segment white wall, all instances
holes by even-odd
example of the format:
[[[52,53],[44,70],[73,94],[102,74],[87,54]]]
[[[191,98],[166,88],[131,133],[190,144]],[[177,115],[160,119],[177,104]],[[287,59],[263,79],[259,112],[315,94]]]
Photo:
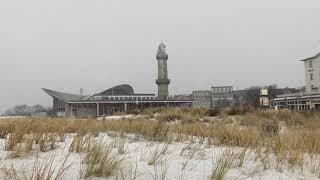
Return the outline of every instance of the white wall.
[[[305,69],[305,79],[306,91],[307,93],[311,93],[320,92],[320,56],[317,57],[309,60],[304,61]],[[313,80],[311,80],[310,75],[311,77],[311,72],[313,75]],[[311,87],[313,84],[314,88],[319,88],[317,89],[312,89]],[[312,60],[312,67],[310,67],[310,63]]]

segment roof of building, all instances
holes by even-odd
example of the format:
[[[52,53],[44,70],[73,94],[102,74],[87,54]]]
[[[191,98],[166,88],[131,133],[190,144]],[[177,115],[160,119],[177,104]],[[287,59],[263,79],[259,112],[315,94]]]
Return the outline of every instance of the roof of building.
[[[211,86],[211,88],[233,88],[233,86]]]
[[[51,96],[59,99],[65,102],[74,101],[83,101],[90,100],[92,97],[97,96],[155,96],[155,94],[135,94],[133,89],[132,86],[131,86],[127,84],[123,84],[121,85],[115,86],[99,93],[97,93],[91,96],[82,96],[74,94],[66,93],[48,89],[44,88],[41,89],[47,93],[47,94]]]
[[[301,60],[301,61],[305,61],[314,59],[320,56],[320,52],[314,56]]]
[[[299,93],[295,93],[285,94],[277,95],[276,98],[272,99],[272,101],[277,101],[287,99],[300,99],[309,98],[320,97],[320,94],[318,93],[309,93],[301,92]]]
[[[127,84],[123,84],[121,85],[115,86],[109,89],[103,91],[99,93],[93,95],[90,97],[97,96],[109,96],[107,95],[116,96],[122,95],[126,96],[130,95],[134,95],[134,91],[132,87],[133,86],[131,86]]]
[[[135,103],[138,101],[134,100],[77,100],[74,100],[67,102],[72,104],[83,103],[107,103],[111,104],[118,103]],[[150,100],[138,100],[140,104],[141,103],[149,103],[153,102],[160,103],[169,103],[169,102],[173,103],[177,102],[178,103],[191,103],[195,101],[191,100],[180,100],[172,99],[164,100],[156,99],[152,99]]]
[[[56,98],[61,100],[65,102],[71,101],[74,100],[80,100],[85,99],[89,96],[82,96],[74,94],[66,93],[57,91],[44,88],[41,89],[46,92],[49,95]]]

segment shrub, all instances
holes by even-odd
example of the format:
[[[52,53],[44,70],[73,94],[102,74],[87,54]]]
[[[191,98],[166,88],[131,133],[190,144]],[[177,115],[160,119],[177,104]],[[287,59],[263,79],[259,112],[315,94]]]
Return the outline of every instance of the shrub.
[[[137,109],[130,109],[130,111],[129,109],[127,113],[130,114],[136,115],[141,114],[141,111]]]
[[[10,122],[5,122],[7,123],[1,123],[0,126],[0,137],[1,139],[5,139],[9,133],[10,133],[14,130],[15,126],[14,123]]]
[[[168,122],[180,120],[183,122],[181,123],[193,123],[197,121],[200,117],[204,116],[204,112],[203,109],[197,108],[192,109],[182,108],[183,109],[175,108],[170,108],[166,110],[161,112],[157,117],[158,120],[160,121],[164,121]]]
[[[181,110],[180,109],[176,109],[176,108],[174,109],[170,109],[159,114],[159,116],[157,117],[159,121],[164,121],[168,122],[172,121],[181,120],[183,115],[182,114]]]
[[[153,128],[151,137],[153,141],[165,141],[168,137],[169,128],[167,126],[164,121],[158,121],[156,126]]]
[[[207,110],[203,108],[182,108],[182,110],[181,108],[182,112],[186,112],[186,113],[191,115],[192,116],[196,118],[200,118],[205,116],[206,114],[206,112]]]
[[[169,145],[167,142],[162,145],[157,145],[155,149],[150,151],[149,154],[147,162],[148,165],[155,165],[159,163],[163,163],[162,162],[166,156],[167,156],[169,152],[168,151]]]
[[[95,142],[91,134],[83,136],[79,133],[78,133],[73,140],[69,148],[69,152],[75,152],[77,153],[82,152],[86,152],[90,151],[91,148]]]
[[[31,171],[28,169],[19,170],[15,168],[12,163],[10,168],[5,168],[3,169],[4,175],[3,179],[18,180],[63,180],[65,175],[70,167],[71,167],[71,164],[67,165],[66,161],[67,162],[69,155],[67,155],[64,159],[62,163],[59,167],[55,167],[53,162],[56,155],[54,154],[46,161],[40,162],[38,156],[35,160]]]
[[[33,136],[27,135],[25,135],[22,140],[22,142],[15,145],[13,149],[13,151],[8,154],[8,157],[13,158],[20,157],[31,152],[32,151],[33,141]]]
[[[228,171],[232,168],[236,159],[235,153],[232,150],[228,149],[226,150],[218,153],[218,155],[214,157],[213,163],[213,167],[212,172],[210,179],[213,180],[223,180]]]
[[[228,126],[224,124],[221,124],[214,128],[211,133],[210,137],[214,139],[216,144],[222,144],[234,146],[238,146],[247,147],[249,146],[256,147],[260,139],[260,131],[256,128],[243,128],[241,129],[237,127]]]
[[[220,109],[216,108],[211,108],[207,110],[206,114],[211,117],[214,117],[220,115],[221,111]]]
[[[264,120],[266,121],[262,121],[261,124],[262,132],[267,135],[272,135],[270,136],[278,134],[279,128],[279,126],[278,121],[274,120]]]
[[[222,109],[222,112],[221,113],[225,115],[243,115],[250,112],[254,112],[254,109],[250,107],[241,108],[235,107],[229,107]]]
[[[49,150],[53,150],[55,148],[55,144],[56,138],[55,134],[51,133],[44,133],[40,136],[39,143],[38,141],[39,147],[41,152],[45,152]]]
[[[14,133],[10,133],[8,136],[8,137],[5,142],[5,149],[6,151],[10,151],[14,150],[15,146],[19,143],[23,141],[22,140],[24,135],[24,133],[18,132]]]
[[[125,159],[124,156],[123,156],[116,154],[112,154],[112,150],[111,146],[106,146],[102,143],[94,143],[92,147],[88,153],[86,155],[83,162],[85,165],[84,175],[83,175],[85,178],[90,177],[109,177],[115,174],[120,171]]]

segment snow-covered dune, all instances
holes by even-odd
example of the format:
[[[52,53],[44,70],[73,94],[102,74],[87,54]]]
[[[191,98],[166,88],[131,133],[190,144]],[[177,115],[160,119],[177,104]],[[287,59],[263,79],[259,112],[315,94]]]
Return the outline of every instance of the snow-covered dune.
[[[20,119],[27,118],[25,116],[0,116],[0,119]]]
[[[210,146],[206,144],[202,144],[191,142],[174,142],[170,143],[160,142],[153,142],[144,140],[135,135],[129,135],[122,139],[124,142],[124,154],[121,156],[125,157],[122,168],[122,176],[129,179],[133,177],[140,180],[160,179],[163,175],[166,179],[203,180],[209,180],[219,158],[223,158],[226,152],[231,151],[235,153],[241,152],[243,148],[234,148]],[[53,167],[57,169],[60,167],[66,157],[68,157],[66,165],[72,165],[68,168],[64,178],[66,180],[79,178],[84,167],[83,160],[85,153],[69,153],[68,149],[74,137],[74,134],[68,134],[65,142],[57,142],[56,149],[47,152],[33,153],[17,158],[6,158],[10,152],[2,150],[6,140],[0,139],[0,155],[2,164],[0,168],[4,169],[12,166],[20,173],[32,171],[37,155],[40,162],[45,162],[54,156]],[[289,169],[282,167],[281,171],[277,170],[275,164],[276,160],[270,155],[267,165],[270,166],[264,170],[264,165],[260,162],[255,160],[256,156],[254,152],[248,151],[245,155],[243,164],[241,166],[238,157],[235,157],[232,165],[225,175],[224,179],[245,179],[258,180],[262,179],[266,180],[281,179],[285,180],[318,179],[318,176],[310,172],[310,162],[305,162],[306,165],[302,172],[299,170]],[[115,137],[111,132],[107,134],[101,133],[97,138],[99,142],[105,142],[111,146],[114,153],[118,153],[119,137]],[[115,174],[107,179],[117,179]],[[0,177],[4,176],[2,173],[0,170]]]

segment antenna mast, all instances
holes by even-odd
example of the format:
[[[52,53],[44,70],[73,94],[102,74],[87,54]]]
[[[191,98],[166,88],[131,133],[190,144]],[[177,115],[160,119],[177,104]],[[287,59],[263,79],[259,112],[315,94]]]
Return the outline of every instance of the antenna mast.
[[[82,98],[83,94],[83,88],[80,88],[80,95]]]

